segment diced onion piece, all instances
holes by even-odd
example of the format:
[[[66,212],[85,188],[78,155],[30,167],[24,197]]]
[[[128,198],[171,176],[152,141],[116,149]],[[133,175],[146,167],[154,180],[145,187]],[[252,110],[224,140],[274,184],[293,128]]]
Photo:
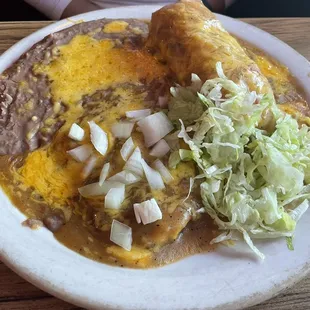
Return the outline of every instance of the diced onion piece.
[[[131,119],[138,120],[139,120],[148,116],[151,114],[151,110],[149,109],[140,109],[142,110],[138,110],[130,111],[126,112],[126,117]]]
[[[207,212],[206,211],[205,208],[201,208],[197,210],[196,213],[202,214]]]
[[[162,178],[166,184],[167,183],[172,182],[173,178],[169,171],[162,162],[158,159],[157,160],[156,159],[152,165],[154,168],[154,169],[158,171],[162,177]]]
[[[108,209],[118,209],[122,206],[121,205],[125,198],[125,186],[124,183],[122,187],[112,188],[109,191],[105,197],[105,208]]]
[[[114,219],[113,218],[110,235],[110,240],[114,243],[126,250],[131,252],[132,242],[132,231],[131,227],[128,226]]]
[[[111,131],[114,137],[118,138],[123,139],[129,138],[132,132],[134,125],[134,123],[128,122],[120,122],[113,125],[112,126]]]
[[[162,112],[157,112],[159,113],[156,113],[146,117],[138,122],[138,125],[142,132],[144,136],[146,146],[149,147],[153,145],[173,130],[173,126],[172,124],[166,115]]]
[[[110,167],[110,163],[105,163],[101,171],[99,179],[99,185],[102,186],[107,177],[109,173]]]
[[[122,147],[120,151],[122,157],[124,161],[127,161],[129,156],[131,155],[135,147],[133,140],[130,136],[125,142]]]
[[[138,176],[143,177],[144,173],[143,168],[141,162],[142,158],[141,156],[141,152],[139,147],[136,147],[136,148],[126,163],[123,169],[129,171]]]
[[[108,138],[106,132],[93,121],[89,121],[91,122],[88,122],[90,129],[90,138],[92,143],[95,148],[101,155],[105,155],[108,149]]]
[[[139,203],[134,204],[134,211],[136,219],[139,224],[142,222],[144,225],[155,222],[156,221],[162,219],[162,213],[155,199],[153,197],[152,199]]]
[[[126,185],[136,183],[140,181],[141,179],[141,177],[135,175],[129,171],[124,170],[114,175],[107,180],[112,181],[114,181],[122,183]]]
[[[91,156],[87,162],[84,168],[83,167],[82,176],[84,179],[88,177],[91,173],[96,165],[97,160],[96,156]]]
[[[79,188],[78,190],[81,196],[86,197],[90,197],[97,196],[106,195],[111,188],[123,187],[124,185],[123,183],[112,181],[108,181],[107,179],[100,187],[99,182],[89,184]]]
[[[202,82],[198,75],[193,73],[191,75],[191,81],[192,83],[190,88],[196,92],[200,91],[201,88],[203,83]]]
[[[71,127],[68,135],[69,137],[70,138],[77,141],[82,141],[84,137],[84,131],[80,126],[75,123],[73,123]]]
[[[71,150],[67,151],[68,154],[73,157],[76,161],[83,162],[84,162],[89,158],[92,153],[92,148],[90,145],[86,144],[81,146],[80,146]]]
[[[163,139],[159,140],[152,149],[150,153],[150,155],[156,157],[160,158],[164,156],[170,151],[170,147],[167,142]]]
[[[165,187],[164,183],[160,174],[160,173],[153,169],[142,159],[141,162],[144,172],[151,189],[153,190],[157,190],[164,189]]]

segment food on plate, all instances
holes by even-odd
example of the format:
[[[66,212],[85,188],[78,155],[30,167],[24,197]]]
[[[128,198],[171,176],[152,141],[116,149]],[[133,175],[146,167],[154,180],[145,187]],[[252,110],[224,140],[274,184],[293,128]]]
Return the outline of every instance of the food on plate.
[[[230,35],[211,12],[198,2],[185,0],[155,12],[150,23],[134,19],[120,20],[105,19],[79,23],[69,28],[53,34],[38,43],[0,76],[0,94],[1,116],[0,145],[1,185],[12,201],[29,219],[22,224],[33,229],[45,226],[67,247],[89,258],[114,265],[139,268],[146,268],[168,264],[186,256],[215,249],[218,243],[231,245],[242,240],[262,259],[264,254],[254,245],[254,238],[286,237],[290,249],[297,222],[308,207],[310,173],[309,158],[309,108],[297,83],[286,68],[260,50]]]
[[[245,42],[240,41],[225,30],[219,20],[199,1],[183,0],[178,3],[169,5],[159,10],[153,14],[150,26],[150,35],[147,43],[149,47],[157,49],[176,75],[179,83],[189,83],[191,74],[195,73],[203,81],[217,76],[216,63],[221,62],[226,76],[236,82],[244,81],[250,89],[260,94],[265,94],[273,91],[282,109],[286,112],[297,116],[307,123],[310,115],[310,110],[308,104],[303,98],[303,91],[296,86],[287,68],[281,65],[275,60],[268,57],[260,50],[251,46]]]
[[[299,126],[297,120],[280,110],[271,94],[259,95],[255,92],[251,92],[245,85],[238,85],[226,77],[219,62],[217,66],[218,78],[207,80],[197,92],[190,88],[177,87],[173,89],[174,100],[171,104],[171,108],[177,113],[173,106],[183,104],[185,98],[195,104],[199,101],[205,105],[203,113],[195,120],[186,126],[182,120],[182,110],[179,115],[180,127],[178,131],[178,137],[183,139],[191,151],[180,149],[178,154],[186,153],[185,160],[194,160],[199,168],[199,174],[194,178],[200,181],[201,196],[205,212],[210,215],[223,233],[210,242],[214,243],[239,240],[240,234],[253,252],[263,259],[264,255],[254,245],[252,239],[265,239],[286,237],[290,247],[297,222],[308,208],[309,189],[310,153],[309,141],[310,137],[309,128],[305,125]],[[268,120],[273,124],[262,122],[267,111],[269,115]],[[259,127],[260,122],[264,124],[263,128]]]
[[[309,126],[309,121],[310,111],[308,103],[304,98],[304,91],[295,83],[288,69],[280,64],[276,60],[269,57],[265,57],[264,53],[257,48],[251,46],[245,42],[240,41],[249,57],[255,61],[260,69],[263,75],[267,78],[269,83],[272,87],[273,92],[277,103],[282,110],[298,119],[299,123],[304,123]]]

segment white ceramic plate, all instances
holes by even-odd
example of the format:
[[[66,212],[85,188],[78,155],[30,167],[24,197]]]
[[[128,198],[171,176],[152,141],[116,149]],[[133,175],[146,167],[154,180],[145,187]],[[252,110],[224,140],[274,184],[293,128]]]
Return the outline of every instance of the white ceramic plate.
[[[44,229],[33,231],[20,225],[25,218],[10,202],[0,190],[0,257],[8,266],[25,279],[44,290],[71,303],[91,309],[155,309],[179,310],[184,309],[219,309],[224,310],[242,308],[264,301],[288,286],[293,284],[308,272],[310,259],[310,240],[309,236],[310,212],[306,214],[299,224],[296,232],[295,251],[288,251],[284,240],[273,241],[259,244],[260,249],[267,255],[264,263],[260,263],[249,254],[240,254],[237,249],[220,248],[214,253],[193,256],[162,268],[147,270],[135,270],[108,266],[87,259],[66,248],[56,241],[48,230]],[[310,63],[290,47],[267,33],[247,24],[223,16],[219,16],[227,30],[263,49],[289,67],[306,91],[310,100]],[[72,25],[70,21],[64,20],[42,29],[19,42],[0,57],[0,73],[23,53],[48,34]],[[152,12],[158,9],[158,6],[137,6],[97,11],[77,16],[71,20],[82,19],[86,21],[102,18],[150,18]]]

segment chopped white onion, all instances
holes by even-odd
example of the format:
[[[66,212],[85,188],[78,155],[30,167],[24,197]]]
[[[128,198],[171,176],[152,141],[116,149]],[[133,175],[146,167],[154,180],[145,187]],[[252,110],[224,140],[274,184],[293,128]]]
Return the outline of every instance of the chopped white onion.
[[[165,187],[164,183],[160,174],[160,173],[153,169],[142,159],[141,162],[144,172],[151,189],[153,190],[157,190],[164,189]]]
[[[195,212],[201,214],[206,213],[205,207],[204,209],[203,207],[199,209]]]
[[[142,110],[138,110],[130,111],[126,112],[126,117],[134,120],[139,120],[145,117],[150,115],[151,114],[151,110],[149,109],[140,109]]]
[[[81,146],[80,146],[71,150],[67,151],[68,154],[73,157],[76,161],[83,162],[84,162],[89,158],[92,153],[92,148],[90,145],[86,144]]]
[[[132,132],[134,125],[134,123],[128,122],[120,122],[113,125],[112,126],[111,131],[114,137],[122,139],[126,139],[129,138]]]
[[[136,219],[139,224],[142,222],[144,225],[155,222],[156,221],[162,219],[162,213],[155,199],[153,197],[152,199],[139,203],[134,204],[134,211]]]
[[[166,184],[167,183],[172,182],[173,178],[169,171],[162,162],[158,159],[157,160],[156,159],[152,165],[154,168],[154,169],[158,171],[162,177],[162,178]]]
[[[106,179],[109,173],[110,167],[110,163],[105,163],[101,171],[99,179],[99,185],[102,186]]]
[[[131,251],[132,241],[132,231],[131,227],[128,226],[114,219],[113,218],[110,235],[110,240],[124,249],[128,251]]]
[[[74,122],[71,126],[68,136],[72,139],[78,141],[82,141],[84,137],[84,131],[80,126],[75,123]]]
[[[150,152],[150,155],[156,157],[160,158],[164,156],[170,151],[170,147],[167,142],[163,139],[161,139],[161,140],[157,142]]]
[[[202,82],[198,75],[193,73],[191,75],[191,81],[192,83],[190,88],[196,92],[200,91],[201,88],[203,83]]]
[[[141,164],[142,157],[141,156],[141,152],[139,147],[136,147],[136,148],[132,154],[129,158],[124,167],[124,171],[125,170],[129,171],[138,176],[143,177],[144,173],[143,168]]]
[[[87,162],[84,168],[83,167],[82,176],[84,179],[88,177],[91,173],[96,165],[97,160],[96,156],[91,156]]]
[[[173,126],[172,124],[166,115],[162,112],[157,112],[159,113],[156,113],[146,117],[138,122],[138,125],[142,132],[144,136],[146,146],[149,147],[153,145],[173,130]]]
[[[125,198],[125,186],[124,183],[122,187],[112,188],[109,191],[105,197],[105,208],[108,209],[118,209],[122,206],[121,205]]]
[[[135,183],[140,181],[141,179],[141,177],[135,175],[129,171],[124,170],[114,175],[107,180],[112,181],[114,181],[122,183],[126,185]]]
[[[95,148],[101,155],[105,155],[108,149],[108,138],[106,132],[93,121],[89,121],[91,122],[88,122],[90,129],[90,137],[91,141]]]
[[[129,156],[131,155],[135,147],[133,140],[130,136],[125,142],[122,147],[120,151],[122,157],[124,161],[127,161]]]
[[[123,187],[124,185],[123,183],[112,181],[108,181],[107,179],[100,187],[99,182],[89,184],[79,188],[78,190],[81,196],[86,197],[90,197],[97,196],[106,195],[111,188]]]

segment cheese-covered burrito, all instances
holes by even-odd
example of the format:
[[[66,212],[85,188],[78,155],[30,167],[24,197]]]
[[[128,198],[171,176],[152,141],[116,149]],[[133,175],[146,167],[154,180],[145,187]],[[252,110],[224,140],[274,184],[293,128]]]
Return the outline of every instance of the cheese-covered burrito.
[[[248,84],[251,90],[255,90],[259,93],[266,93],[271,92],[271,88],[266,78],[261,73],[257,65],[246,53],[235,38],[230,35],[222,26],[220,22],[211,11],[208,10],[201,2],[197,1],[182,0],[178,3],[166,6],[152,15],[148,45],[152,48],[157,48],[172,70],[177,76],[180,83],[186,82],[190,77],[191,73],[195,73],[203,80],[209,79],[216,76],[215,68],[218,61],[222,62],[223,68],[226,75],[231,79],[237,82],[241,80]]]

